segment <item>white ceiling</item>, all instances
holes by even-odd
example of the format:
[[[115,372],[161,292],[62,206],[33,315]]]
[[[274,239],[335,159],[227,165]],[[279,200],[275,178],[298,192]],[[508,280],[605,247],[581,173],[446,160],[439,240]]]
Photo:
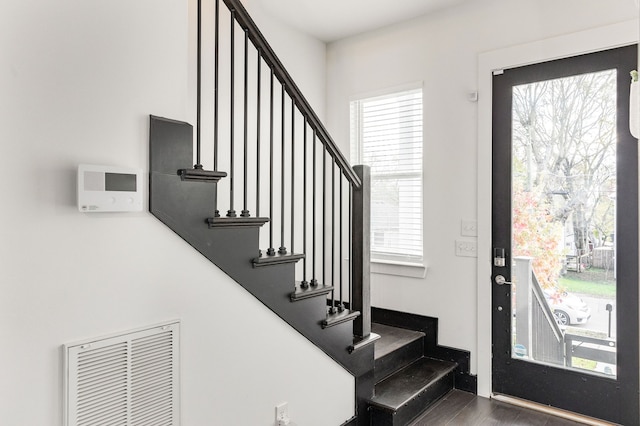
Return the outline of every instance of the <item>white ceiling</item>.
[[[328,42],[393,24],[461,3],[468,0],[258,0],[262,7],[270,14],[291,26],[311,35],[320,40]]]

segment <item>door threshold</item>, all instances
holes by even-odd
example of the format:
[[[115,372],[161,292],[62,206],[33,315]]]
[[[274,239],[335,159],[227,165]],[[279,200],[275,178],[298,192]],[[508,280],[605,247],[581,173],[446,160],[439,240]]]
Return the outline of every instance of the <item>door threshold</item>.
[[[554,407],[502,394],[492,394],[490,398],[498,401],[541,412],[588,425],[597,426],[612,426],[617,424],[608,422],[584,415],[568,411]]]

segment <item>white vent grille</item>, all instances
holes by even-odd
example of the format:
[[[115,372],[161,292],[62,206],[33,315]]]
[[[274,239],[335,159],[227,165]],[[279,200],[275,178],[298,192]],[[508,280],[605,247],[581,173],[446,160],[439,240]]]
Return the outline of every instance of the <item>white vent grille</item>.
[[[65,426],[179,426],[178,371],[178,354],[179,322],[134,331],[126,334],[83,342],[64,346],[66,359],[65,390]]]

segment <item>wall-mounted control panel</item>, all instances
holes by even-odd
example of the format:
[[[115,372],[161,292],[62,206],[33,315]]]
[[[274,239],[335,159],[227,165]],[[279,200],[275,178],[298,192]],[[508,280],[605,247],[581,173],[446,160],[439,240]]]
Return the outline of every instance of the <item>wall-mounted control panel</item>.
[[[77,181],[77,200],[79,212],[123,212],[142,211],[143,204],[142,183],[142,169],[136,169],[113,166],[106,166],[82,164],[78,166]]]

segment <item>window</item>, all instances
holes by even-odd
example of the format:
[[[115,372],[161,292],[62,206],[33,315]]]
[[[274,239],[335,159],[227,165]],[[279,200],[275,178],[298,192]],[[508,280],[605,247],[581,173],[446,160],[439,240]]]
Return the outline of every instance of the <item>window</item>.
[[[423,244],[422,239],[422,124],[423,120],[422,107],[422,88],[357,100],[350,102],[351,129],[351,158],[353,164],[363,164],[371,166],[371,243],[372,259],[416,263],[422,263]]]

